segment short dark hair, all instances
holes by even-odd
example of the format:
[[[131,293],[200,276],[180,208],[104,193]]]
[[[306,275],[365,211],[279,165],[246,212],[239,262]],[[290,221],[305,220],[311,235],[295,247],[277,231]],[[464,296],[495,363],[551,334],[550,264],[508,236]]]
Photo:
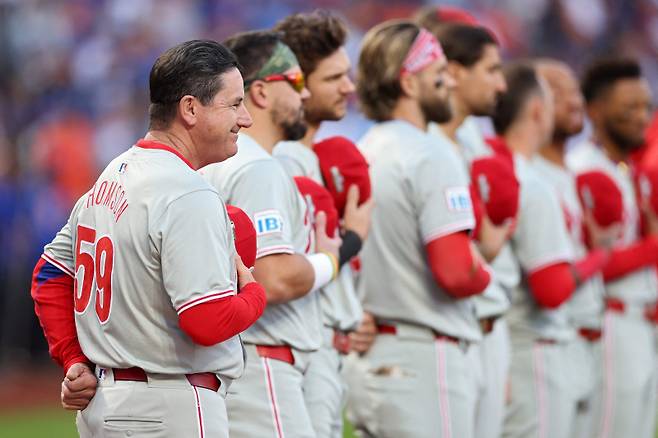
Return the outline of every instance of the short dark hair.
[[[542,89],[536,69],[529,62],[517,62],[508,65],[503,68],[503,72],[507,85],[507,91],[500,96],[497,102],[496,110],[492,118],[496,133],[500,135],[505,133],[518,117],[528,99],[533,95],[541,93]]]
[[[282,41],[282,36],[280,32],[265,30],[258,30],[238,33],[232,36],[223,42],[235,55],[242,68],[242,72],[245,84],[252,82],[259,71],[265,65],[272,55],[278,43]]]
[[[618,81],[624,79],[639,79],[642,75],[641,67],[637,61],[629,58],[601,58],[590,64],[585,70],[581,84],[582,91],[586,101],[589,103],[597,99],[614,85]]]
[[[224,46],[214,41],[208,40],[190,40],[169,49],[159,56],[152,67],[149,78],[150,102],[149,113],[150,129],[160,129],[168,127],[175,116],[178,103],[183,96],[188,95],[195,96],[203,105],[207,105],[221,89],[223,85],[221,75],[234,68],[239,69],[239,65],[234,55]]]
[[[290,47],[295,54],[305,75],[311,74],[319,62],[333,53],[344,45],[347,37],[347,30],[343,21],[335,15],[327,11],[317,10],[311,13],[301,13],[290,15],[277,23],[273,29],[282,33],[283,42]]]
[[[439,41],[448,60],[456,62],[465,67],[470,67],[480,61],[484,53],[484,50],[487,45],[498,45],[496,40],[489,30],[483,27],[457,23],[447,23],[438,27],[434,34]]]

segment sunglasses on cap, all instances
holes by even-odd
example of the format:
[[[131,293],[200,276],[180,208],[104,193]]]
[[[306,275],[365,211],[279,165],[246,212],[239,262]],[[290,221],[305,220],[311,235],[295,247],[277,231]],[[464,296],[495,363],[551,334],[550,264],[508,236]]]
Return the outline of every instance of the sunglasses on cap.
[[[303,72],[299,71],[298,72],[283,74],[274,74],[265,76],[265,77],[253,79],[244,85],[247,87],[256,80],[260,80],[265,82],[286,81],[289,83],[296,92],[301,93],[305,86],[305,78]]]

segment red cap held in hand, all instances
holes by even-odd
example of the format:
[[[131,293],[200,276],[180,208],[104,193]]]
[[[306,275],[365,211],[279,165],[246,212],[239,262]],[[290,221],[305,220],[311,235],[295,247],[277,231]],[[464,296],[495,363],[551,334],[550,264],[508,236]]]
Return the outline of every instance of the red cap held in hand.
[[[595,170],[582,173],[577,175],[576,180],[578,195],[581,204],[584,210],[592,212],[594,219],[599,226],[606,227],[623,221],[623,201],[622,194],[619,188],[612,178],[602,171]]]
[[[474,191],[483,204],[487,215],[494,224],[500,225],[507,219],[516,217],[519,204],[519,183],[514,173],[512,165],[503,157],[495,155],[474,160],[471,165],[471,178]]]
[[[327,219],[325,232],[329,236],[334,236],[336,230],[338,225],[338,214],[334,204],[334,200],[328,190],[313,180],[307,177],[297,176],[294,179],[299,191],[304,197],[310,210],[311,216],[314,218],[317,213],[321,211],[325,213]]]
[[[345,137],[335,136],[314,144],[313,149],[319,160],[319,165],[326,188],[333,198],[340,217],[343,217],[349,186],[356,184],[359,189],[359,205],[371,197],[371,187],[367,162],[354,143]]]
[[[256,258],[257,248],[257,240],[255,228],[249,216],[241,209],[231,205],[226,205],[227,212],[233,225],[235,238],[235,244],[236,250],[245,265],[250,268],[254,266]]]

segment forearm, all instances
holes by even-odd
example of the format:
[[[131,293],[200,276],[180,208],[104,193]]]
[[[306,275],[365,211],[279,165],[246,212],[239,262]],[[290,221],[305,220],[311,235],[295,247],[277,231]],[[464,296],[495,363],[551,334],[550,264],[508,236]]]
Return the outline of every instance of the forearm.
[[[179,324],[182,330],[191,337],[193,341],[201,345],[210,346],[227,340],[243,332],[255,322],[262,314],[266,305],[265,292],[260,284],[253,282],[243,287],[239,294],[195,306],[186,310],[179,315]]]
[[[35,267],[32,278],[31,295],[35,304],[35,311],[47,341],[50,354],[54,361],[66,370],[73,364],[79,362],[90,362],[84,354],[78,340],[75,322],[73,297],[74,289],[74,279],[53,265],[41,258]]]
[[[311,291],[315,278],[315,274],[313,268],[307,259],[303,255],[297,254],[276,254],[263,257],[256,260],[255,268],[253,273],[256,281],[262,285],[264,289],[268,304],[278,304],[287,302],[304,296]]]
[[[446,292],[456,298],[464,298],[479,294],[484,291],[491,279],[485,265],[473,256],[470,239],[465,233],[456,233],[433,240],[425,246],[428,257],[429,266],[436,281]]]
[[[612,251],[603,269],[604,281],[612,281],[629,274],[637,270],[658,262],[658,237],[649,236],[629,246],[621,248],[617,248]]]

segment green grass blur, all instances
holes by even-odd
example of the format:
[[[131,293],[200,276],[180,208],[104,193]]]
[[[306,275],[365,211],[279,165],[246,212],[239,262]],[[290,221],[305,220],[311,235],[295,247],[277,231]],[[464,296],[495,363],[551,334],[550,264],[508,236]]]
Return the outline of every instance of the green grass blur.
[[[11,413],[0,413],[0,438],[78,438],[75,425],[75,414],[59,408],[51,408],[49,407]],[[355,438],[349,425],[346,425],[346,429],[344,434],[344,438]]]

